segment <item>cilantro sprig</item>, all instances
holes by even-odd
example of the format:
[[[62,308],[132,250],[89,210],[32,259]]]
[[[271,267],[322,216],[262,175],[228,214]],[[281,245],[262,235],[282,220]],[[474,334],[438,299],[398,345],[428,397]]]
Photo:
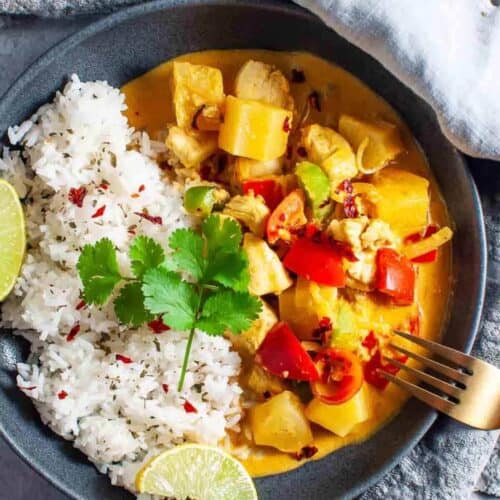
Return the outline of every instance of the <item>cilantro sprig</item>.
[[[90,304],[103,305],[108,301],[117,286],[124,283],[114,301],[114,309],[120,322],[134,326],[139,326],[160,315],[164,323],[177,330],[189,332],[178,388],[182,390],[192,345],[196,329],[211,335],[221,335],[228,331],[235,334],[245,331],[258,316],[261,309],[261,302],[248,292],[249,277],[247,257],[241,247],[242,233],[239,224],[234,220],[216,215],[211,215],[203,222],[200,233],[190,229],[177,229],[170,237],[168,243],[171,253],[166,257],[162,247],[151,238],[140,236],[134,239],[129,250],[133,278],[120,275],[115,248],[111,241],[105,238],[92,245],[87,245],[83,248],[77,266],[83,286],[84,300]]]

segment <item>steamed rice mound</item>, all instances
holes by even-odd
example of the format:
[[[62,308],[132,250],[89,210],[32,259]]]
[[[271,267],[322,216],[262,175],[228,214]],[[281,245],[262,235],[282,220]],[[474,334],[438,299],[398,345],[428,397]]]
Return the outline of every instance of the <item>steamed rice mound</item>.
[[[133,235],[148,235],[166,247],[168,236],[177,228],[191,226],[191,221],[182,209],[181,186],[164,181],[157,157],[165,152],[163,144],[131,129],[122,113],[125,107],[123,94],[103,82],[83,83],[74,75],[61,93],[57,93],[54,102],[43,106],[26,122],[9,130],[11,144],[22,146],[22,152],[4,149],[0,162],[0,175],[13,184],[25,204],[28,232],[29,250],[14,292],[3,305],[1,324],[28,338],[32,344],[29,361],[18,365],[18,386],[34,402],[44,423],[84,452],[100,471],[109,474],[113,482],[134,491],[135,473],[148,458],[185,440],[216,444],[225,438],[228,429],[237,430],[241,414],[239,399],[241,392],[236,380],[241,360],[225,338],[195,335],[183,392],[177,393],[177,386],[187,339],[187,333],[171,331],[155,335],[147,325],[132,331],[118,324],[111,304],[101,307],[83,305],[80,298],[81,285],[75,268],[82,246],[108,236],[115,244],[122,274],[129,274],[127,254]],[[85,187],[86,194],[81,208],[69,200],[70,189]],[[162,224],[156,224],[138,215],[146,212],[162,219]],[[184,405],[187,400],[197,412],[186,412]]]

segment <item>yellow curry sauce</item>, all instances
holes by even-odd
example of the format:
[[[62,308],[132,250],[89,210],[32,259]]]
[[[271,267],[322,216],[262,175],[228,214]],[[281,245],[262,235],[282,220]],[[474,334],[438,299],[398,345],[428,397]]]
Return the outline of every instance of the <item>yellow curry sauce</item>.
[[[387,103],[351,74],[311,54],[264,51],[260,50],[226,50],[200,52],[181,56],[175,60],[217,67],[223,72],[225,93],[231,93],[237,71],[247,61],[251,59],[274,65],[289,77],[293,69],[301,69],[308,79],[303,83],[291,83],[291,93],[299,110],[313,89],[322,95],[321,111],[313,109],[308,121],[336,128],[339,116],[344,113],[367,119],[382,119],[397,125],[401,133],[406,152],[395,159],[391,166],[411,171],[430,180],[430,221],[441,226],[451,225],[446,208],[425,158],[410,131],[398,115]],[[438,261],[418,266],[416,304],[409,306],[393,306],[368,300],[363,305],[362,322],[384,322],[396,328],[401,326],[410,313],[420,310],[420,335],[426,338],[438,339],[446,317],[447,304],[450,293],[451,250],[448,244],[439,250]],[[143,129],[153,136],[165,128],[166,124],[175,121],[170,86],[172,60],[161,65],[123,87],[128,108],[126,114],[131,125],[137,129]],[[383,392],[365,384],[374,413],[370,420],[360,423],[344,439],[313,424],[314,444],[319,450],[312,459],[318,459],[341,447],[364,440],[374,433],[398,412],[408,396],[391,383]],[[254,477],[279,473],[295,468],[303,463],[292,456],[269,447],[257,447],[243,463]]]

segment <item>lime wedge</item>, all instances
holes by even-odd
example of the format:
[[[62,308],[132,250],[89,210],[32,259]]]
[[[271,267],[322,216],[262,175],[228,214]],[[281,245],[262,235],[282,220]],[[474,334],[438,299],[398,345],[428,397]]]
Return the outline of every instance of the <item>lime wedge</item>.
[[[26,243],[24,213],[18,196],[14,188],[6,181],[0,179],[0,302],[9,294],[13,287],[21,267],[25,251]]]
[[[234,458],[218,448],[194,444],[185,444],[166,451],[155,457],[143,466],[136,476],[136,487],[139,492],[185,500],[187,498],[198,500],[257,500],[257,493],[251,478],[241,463]]]

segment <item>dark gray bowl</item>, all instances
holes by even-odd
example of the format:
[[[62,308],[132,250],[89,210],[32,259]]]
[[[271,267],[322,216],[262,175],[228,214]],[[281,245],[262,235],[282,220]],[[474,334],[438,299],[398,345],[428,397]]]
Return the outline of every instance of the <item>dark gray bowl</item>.
[[[449,346],[469,351],[478,328],[484,293],[486,260],[484,227],[477,192],[462,158],[442,135],[433,111],[373,59],[331,31],[312,15],[288,3],[273,1],[194,1],[190,2],[162,0],[124,10],[94,24],[59,44],[40,59],[19,79],[0,101],[0,138],[9,125],[18,123],[51,97],[71,73],[76,72],[83,79],[105,79],[118,86],[169,58],[185,52],[213,48],[261,48],[310,51],[335,62],[359,77],[394,106],[407,121],[428,156],[456,225],[456,236],[453,241],[455,289],[449,324],[444,340]],[[258,480],[257,485],[261,499],[318,499],[347,498],[359,494],[396,464],[420,439],[436,418],[436,412],[411,399],[397,418],[365,443],[343,449],[317,462],[312,462],[293,472]],[[31,402],[15,388],[15,362],[26,356],[27,344],[5,332],[0,332],[0,431],[17,453],[46,478],[72,497],[84,499],[115,499],[129,497],[124,491],[112,487],[106,477],[99,475],[82,454],[43,426]]]

